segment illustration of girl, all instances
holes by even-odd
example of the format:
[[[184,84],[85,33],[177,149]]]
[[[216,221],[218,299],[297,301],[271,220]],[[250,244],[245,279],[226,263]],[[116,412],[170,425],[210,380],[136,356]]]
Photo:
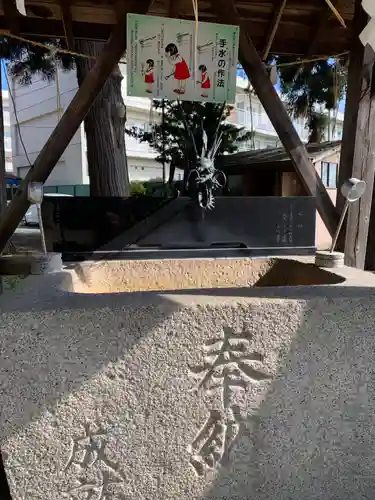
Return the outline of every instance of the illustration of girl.
[[[186,62],[183,57],[179,55],[178,49],[176,45],[171,43],[166,46],[165,50],[166,56],[168,61],[174,68],[173,72],[165,77],[166,80],[173,76],[178,83],[178,87],[174,91],[175,93],[180,94],[185,94],[186,80],[190,79],[190,71],[188,66]]]
[[[201,96],[205,98],[208,98],[208,91],[211,87],[210,79],[207,73],[207,68],[206,66],[202,64],[198,68],[201,73],[201,80],[196,82],[201,85]]]
[[[144,77],[144,81],[146,85],[146,92],[148,93],[152,93],[153,91],[153,85],[155,80],[154,77],[154,60],[150,59],[149,58],[146,62],[147,67],[146,68],[142,73]]]

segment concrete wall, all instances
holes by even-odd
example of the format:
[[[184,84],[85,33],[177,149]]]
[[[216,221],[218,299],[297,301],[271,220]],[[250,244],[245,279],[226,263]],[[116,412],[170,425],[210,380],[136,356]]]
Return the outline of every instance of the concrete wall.
[[[284,172],[282,175],[282,196],[300,196],[304,194],[304,190],[296,172]],[[332,239],[320,215],[317,212],[316,221],[316,245],[318,249],[328,249],[332,243]],[[322,161],[339,164],[340,160],[340,153],[336,153],[325,157],[324,157]],[[337,189],[331,189],[327,188],[327,191],[334,204],[336,203]],[[320,176],[321,170],[321,161],[316,163],[315,167]]]
[[[14,500],[53,500],[85,498],[123,500],[312,500],[373,498],[373,472],[375,465],[375,389],[373,377],[375,353],[374,320],[374,277],[365,273],[350,275],[349,269],[345,286],[256,289],[233,287],[185,292],[92,294],[74,293],[74,272],[28,280],[19,291],[2,297],[0,348],[1,382],[0,445]]]
[[[318,249],[323,250],[329,249],[332,243],[332,238],[329,233],[322,219],[317,212],[316,227],[316,244]],[[326,189],[329,195],[334,204],[336,204],[337,190],[331,189]]]
[[[322,219],[317,212],[316,227],[316,243],[318,249],[328,249],[332,243],[332,239],[329,233],[324,224]],[[335,154],[325,157],[323,161],[339,164],[340,162],[340,153],[335,153]],[[326,189],[329,195],[334,204],[336,204],[337,189]],[[320,162],[316,164],[316,168],[320,175]]]

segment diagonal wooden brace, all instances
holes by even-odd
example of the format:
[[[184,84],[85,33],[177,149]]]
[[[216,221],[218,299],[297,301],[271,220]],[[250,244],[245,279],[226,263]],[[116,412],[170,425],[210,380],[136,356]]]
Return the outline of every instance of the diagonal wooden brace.
[[[126,46],[126,17],[124,14],[114,27],[110,38],[97,60],[96,64],[87,76],[71,102],[54,130],[36,159],[33,166],[28,173],[25,180],[0,220],[0,253],[4,249],[6,244],[20,223],[30,204],[27,198],[27,186],[29,182],[45,182],[81,124],[98,94],[125,50]]]
[[[211,3],[219,22],[240,26],[240,38],[239,59],[251,83],[282,143],[288,153],[308,192],[312,196],[316,196],[317,209],[330,234],[334,234],[337,227],[339,217],[335,207],[328,194],[326,189],[308,156],[306,149],[294,127],[292,122],[286,111],[282,102],[269,79],[265,68],[251,40],[245,23],[240,19],[235,6],[233,0],[216,0]]]

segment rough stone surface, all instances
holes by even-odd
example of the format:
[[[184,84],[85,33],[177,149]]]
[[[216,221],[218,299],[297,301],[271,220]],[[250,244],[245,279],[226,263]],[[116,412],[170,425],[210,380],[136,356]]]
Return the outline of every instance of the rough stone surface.
[[[287,259],[216,259],[170,260],[107,261],[94,264],[75,266],[74,291],[82,293],[111,293],[135,291],[183,290],[237,287],[292,285],[333,284],[342,281],[339,277],[318,268],[311,264],[303,263]]]
[[[148,293],[93,295],[63,292],[71,280],[71,273],[27,279],[24,290],[1,297],[0,348],[0,444],[14,500],[70,499],[75,500],[270,500],[372,499],[374,489],[375,445],[375,393],[374,278],[362,272],[369,284],[366,288],[355,283],[343,286],[272,290],[212,290],[212,294],[166,294]]]
[[[92,266],[79,266],[78,279],[74,284],[75,291],[86,293],[111,293],[140,290],[148,291],[157,290],[176,290],[202,288],[213,288],[229,286],[251,286],[272,267],[273,263],[272,259],[249,260],[245,259],[219,259],[217,260],[173,260],[105,261]]]
[[[53,253],[51,252],[46,254],[42,254],[33,260],[31,262],[31,274],[40,275],[52,273],[61,272],[63,267],[62,260],[62,255],[59,253]]]

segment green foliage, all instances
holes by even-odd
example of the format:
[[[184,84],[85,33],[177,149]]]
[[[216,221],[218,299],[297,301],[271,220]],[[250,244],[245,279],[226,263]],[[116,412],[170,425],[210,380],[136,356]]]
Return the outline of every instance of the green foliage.
[[[166,187],[161,179],[157,178],[158,179],[150,179],[146,181],[131,181],[131,196],[150,196],[154,195],[161,196],[165,194]]]
[[[147,190],[144,184],[140,181],[132,181],[130,185],[131,191],[131,196],[139,196],[146,195],[147,191]]]
[[[16,275],[12,276],[7,276],[3,278],[3,282],[4,290],[9,290],[14,291],[25,277],[26,276],[21,276]]]
[[[51,47],[51,50],[36,46],[4,36],[0,40],[0,57],[8,61],[8,70],[12,75],[16,76],[21,84],[31,84],[33,75],[38,75],[49,81],[53,80],[55,76],[56,65],[64,70],[69,71],[75,68],[74,57],[67,55],[54,52],[58,48],[66,48],[65,42],[53,39],[43,42]]]
[[[295,118],[304,117],[307,121],[307,127],[310,133],[309,142],[316,142],[316,140],[325,140],[322,136],[322,131],[325,127],[326,123],[326,118],[320,111],[321,108],[328,110],[332,110],[338,107],[339,102],[344,96],[346,91],[347,75],[346,60],[337,61],[330,60],[326,61],[318,61],[304,64],[299,69],[297,65],[287,66],[280,66],[278,69],[281,93],[286,102],[287,111]],[[292,61],[292,58],[284,57],[276,57],[276,64],[281,65]]]
[[[241,143],[249,141],[253,133],[246,131],[244,127],[239,127],[226,121],[231,111],[231,106],[226,106],[222,114],[223,106],[218,104],[183,101],[181,105],[188,124],[193,133],[199,154],[202,148],[202,125],[207,135],[208,143],[208,150],[212,146],[216,131],[218,121],[221,115],[219,130],[222,135],[222,142],[217,156],[227,153],[233,153],[237,151]],[[158,152],[157,161],[169,163],[173,160],[175,165],[182,168],[186,157],[186,149],[191,147],[191,140],[183,124],[180,105],[177,101],[165,101],[165,114],[164,123],[155,124],[148,130],[142,130],[136,127],[126,129],[126,133],[142,142],[146,142]],[[154,107],[157,111],[161,110],[162,102],[154,99]],[[165,142],[165,159],[163,156]],[[157,116],[161,116],[158,111]]]

